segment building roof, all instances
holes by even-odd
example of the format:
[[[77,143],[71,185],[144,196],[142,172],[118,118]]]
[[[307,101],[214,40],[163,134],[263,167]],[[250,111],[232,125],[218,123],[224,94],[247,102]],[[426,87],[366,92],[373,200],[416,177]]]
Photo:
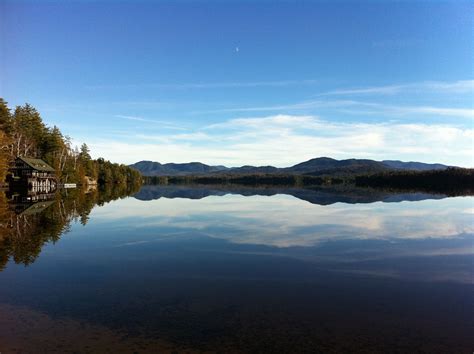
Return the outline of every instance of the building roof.
[[[44,161],[42,159],[38,159],[22,157],[17,157],[20,159],[25,163],[34,169],[39,171],[50,172],[55,172],[54,168],[49,165]]]

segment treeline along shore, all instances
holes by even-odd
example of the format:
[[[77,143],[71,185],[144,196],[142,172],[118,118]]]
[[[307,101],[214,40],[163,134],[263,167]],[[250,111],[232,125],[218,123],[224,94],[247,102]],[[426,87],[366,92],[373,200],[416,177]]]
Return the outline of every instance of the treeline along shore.
[[[145,184],[237,184],[249,186],[297,186],[301,187],[341,185],[402,190],[413,190],[442,193],[452,195],[472,195],[474,190],[474,169],[444,166],[439,164],[407,163],[396,161],[381,161],[349,159],[340,161],[329,158],[317,158],[286,168],[244,166],[240,168],[227,168],[223,166],[208,166],[200,163],[178,164],[162,164],[145,161],[129,166],[110,162],[102,158],[92,159],[88,146],[84,143],[79,147],[73,146],[70,138],[62,133],[57,126],[49,127],[43,121],[38,111],[29,104],[10,109],[4,99],[0,98],[0,186],[4,185],[12,162],[19,157],[42,159],[54,169],[56,177],[60,183],[74,183],[80,185],[94,184],[105,185],[128,184],[138,185]],[[175,171],[176,174],[164,175],[146,175],[154,171],[149,169],[158,166],[162,172]],[[182,172],[176,168],[185,165],[192,174],[178,175]],[[424,170],[410,170],[412,164]]]
[[[474,169],[452,167],[442,170],[414,171],[405,171],[393,170],[376,173],[364,174],[350,174],[334,176],[330,175],[316,176],[292,174],[219,174],[175,176],[143,176],[144,184],[189,184],[212,185],[221,184],[253,186],[283,186],[287,187],[346,186],[379,188],[387,190],[408,191],[420,191],[450,195],[474,195]]]
[[[38,111],[29,104],[17,106],[12,112],[4,99],[0,97],[0,184],[4,185],[11,163],[18,157],[25,157],[41,159],[54,168],[56,176],[61,183],[92,184],[141,184],[141,174],[136,170],[126,165],[114,163],[100,158],[92,160],[88,146],[84,143],[80,148],[72,146],[71,139],[63,134],[57,126],[48,127],[43,121]]]
[[[455,167],[451,167],[443,170],[415,171],[393,171],[368,175],[354,176],[354,183],[360,187],[365,187],[397,189],[404,189],[408,188],[418,190],[445,193],[445,194],[474,195],[474,169],[461,168]]]

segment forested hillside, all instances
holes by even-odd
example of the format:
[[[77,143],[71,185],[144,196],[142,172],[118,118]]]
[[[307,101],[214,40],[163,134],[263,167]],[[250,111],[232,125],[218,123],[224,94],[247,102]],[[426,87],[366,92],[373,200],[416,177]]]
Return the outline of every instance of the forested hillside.
[[[391,170],[423,171],[428,170],[442,170],[449,167],[441,164],[432,164],[416,162],[388,161],[390,160],[379,161],[364,159],[353,159],[338,160],[326,157],[318,157],[289,167],[279,168],[272,166],[255,166],[247,165],[239,167],[213,166],[198,162],[184,163],[170,163],[162,164],[158,162],[148,161],[141,161],[129,166],[141,172],[145,176],[187,176],[194,175],[227,174],[237,175],[250,174],[289,174],[296,175],[307,174],[316,176],[331,175],[350,175],[374,173],[379,173]]]
[[[40,158],[50,164],[56,171],[57,177],[63,182],[84,184],[88,180],[96,180],[99,184],[114,183],[138,183],[142,180],[139,172],[125,165],[112,163],[101,158],[95,160],[91,158],[89,149],[85,143],[79,148],[73,146],[69,137],[62,134],[58,127],[48,127],[43,121],[38,111],[29,104],[18,106],[11,112],[4,99],[0,97],[0,183],[4,182],[8,171],[8,164],[18,156]]]

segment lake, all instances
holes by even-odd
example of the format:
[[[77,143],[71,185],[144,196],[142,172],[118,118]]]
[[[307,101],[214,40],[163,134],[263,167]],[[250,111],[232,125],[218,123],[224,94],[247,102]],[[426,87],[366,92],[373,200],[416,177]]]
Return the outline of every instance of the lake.
[[[474,346],[474,289],[473,282],[474,198],[411,193],[396,194],[373,190],[226,187],[222,186],[143,186],[141,190],[120,192],[74,191],[34,205],[16,202],[4,196],[1,210],[0,271],[0,352],[59,352],[145,353],[154,352],[293,352],[407,352],[472,353]]]

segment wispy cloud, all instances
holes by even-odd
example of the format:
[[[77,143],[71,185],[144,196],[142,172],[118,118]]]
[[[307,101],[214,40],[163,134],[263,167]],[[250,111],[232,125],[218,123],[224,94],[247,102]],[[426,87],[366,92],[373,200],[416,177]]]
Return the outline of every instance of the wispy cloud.
[[[370,102],[351,100],[312,100],[292,104],[264,106],[240,107],[220,109],[196,112],[197,113],[220,113],[243,112],[276,112],[309,111],[318,108],[331,108],[337,110],[344,110],[345,113],[354,114],[376,114],[401,117],[402,116],[426,115],[452,117],[465,118],[474,118],[474,110],[469,108],[456,108],[446,107],[424,106],[392,105]],[[350,110],[346,109],[350,106]]]
[[[163,127],[170,129],[181,130],[186,130],[188,129],[174,124],[168,121],[160,120],[156,120],[144,118],[139,116],[121,115],[115,115],[114,117],[127,120],[147,123],[158,124]]]
[[[440,93],[450,93],[454,94],[465,93],[474,93],[474,80],[459,80],[461,81],[447,82],[443,82],[431,81],[394,85],[377,86],[358,88],[351,88],[337,89],[319,94],[318,96],[339,95],[392,95],[404,92],[421,92],[432,91]]]
[[[445,108],[441,107],[421,106],[404,107],[402,106],[399,107],[395,106],[385,106],[389,109],[393,110],[394,113],[399,114],[421,114],[434,115],[454,117],[467,118],[474,118],[474,109],[462,108]]]
[[[147,119],[140,117],[135,116],[121,115],[115,115],[115,117],[123,119],[135,121],[146,122],[160,123],[162,122],[158,121]]]
[[[385,107],[383,105],[376,103],[353,100],[329,99],[320,99],[316,100],[309,100],[293,103],[274,105],[259,106],[239,107],[233,107],[218,109],[193,112],[194,113],[221,113],[244,112],[269,112],[273,111],[277,112],[281,112],[297,110],[311,110],[319,108],[324,108],[341,109],[344,107],[350,107],[355,108],[359,107],[376,109],[375,108]],[[354,114],[358,113],[358,109],[353,109]]]
[[[283,87],[301,85],[312,85],[317,83],[317,80],[308,79],[306,80],[290,80],[268,81],[238,82],[214,82],[176,83],[147,83],[125,84],[115,84],[93,85],[86,86],[89,89],[138,89],[145,88],[168,89],[210,89],[233,88],[269,87]]]

